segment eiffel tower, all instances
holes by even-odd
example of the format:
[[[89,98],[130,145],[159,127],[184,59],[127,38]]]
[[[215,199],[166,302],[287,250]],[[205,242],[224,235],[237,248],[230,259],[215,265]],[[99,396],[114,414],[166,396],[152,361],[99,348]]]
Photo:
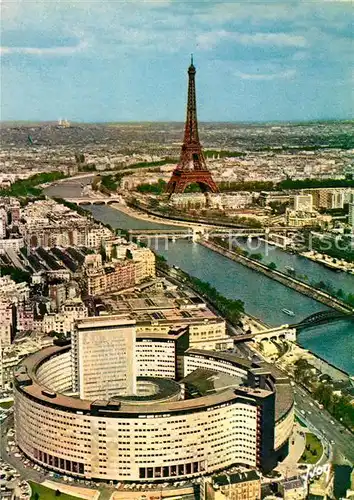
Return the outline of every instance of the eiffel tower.
[[[218,188],[213,179],[206,165],[205,159],[199,139],[198,128],[196,104],[195,75],[196,73],[192,55],[190,65],[188,69],[188,92],[187,113],[185,125],[184,139],[181,151],[179,163],[173,172],[171,178],[166,187],[166,191],[169,195],[183,193],[188,185],[194,183],[198,184],[203,193],[209,191],[214,193],[218,192]]]

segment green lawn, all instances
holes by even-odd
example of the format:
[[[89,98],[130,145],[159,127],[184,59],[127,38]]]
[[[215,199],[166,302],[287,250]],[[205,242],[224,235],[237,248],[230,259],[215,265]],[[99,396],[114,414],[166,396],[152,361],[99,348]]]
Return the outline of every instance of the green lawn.
[[[0,402],[0,408],[2,408],[7,409],[12,407],[13,405],[13,401],[8,401],[4,402]]]
[[[69,500],[78,500],[78,497],[77,497],[63,493],[56,497],[56,490],[51,489],[34,482],[29,481],[30,487],[31,485],[32,493],[31,500]],[[58,482],[58,488],[60,491],[60,485]],[[38,497],[36,493],[39,495]]]
[[[323,452],[323,447],[321,441],[317,437],[317,436],[311,433],[306,433],[306,448],[303,453],[300,459],[299,463],[313,464],[317,463],[321,457]]]

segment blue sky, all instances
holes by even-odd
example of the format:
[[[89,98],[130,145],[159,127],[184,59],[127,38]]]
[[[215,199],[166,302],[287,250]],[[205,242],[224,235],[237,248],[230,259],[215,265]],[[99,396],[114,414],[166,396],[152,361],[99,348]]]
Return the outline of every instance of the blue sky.
[[[344,0],[294,1],[275,2],[271,0],[232,2],[215,1],[143,0],[1,0],[1,120],[55,120],[61,117],[74,121],[183,121],[185,113],[187,66],[192,51],[197,69],[197,93],[199,120],[204,121],[256,121],[338,119],[354,117],[354,79],[353,2]]]

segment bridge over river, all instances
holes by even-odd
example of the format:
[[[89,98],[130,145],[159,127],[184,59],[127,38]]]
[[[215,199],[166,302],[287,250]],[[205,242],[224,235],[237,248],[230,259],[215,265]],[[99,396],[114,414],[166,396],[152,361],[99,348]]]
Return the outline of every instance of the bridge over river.
[[[188,228],[172,229],[160,230],[162,229],[128,230],[130,236],[135,238],[139,241],[141,240],[164,239],[168,239],[175,241],[178,239],[189,239],[193,241],[197,241],[201,239],[207,240],[211,237],[233,238],[242,237],[254,238],[263,236],[266,234],[266,230],[251,228],[236,228],[231,230],[229,229],[220,227],[210,228],[195,225]]]
[[[233,339],[235,343],[253,340],[260,341],[264,340],[266,341],[271,340],[282,341],[280,340],[296,341],[296,335],[306,328],[310,328],[317,325],[329,323],[345,319],[353,321],[354,326],[354,314],[348,314],[333,310],[327,310],[325,311],[320,311],[305,318],[298,323],[289,325],[287,324],[274,328],[265,329],[255,333],[248,333],[241,335],[234,336]]]
[[[298,331],[306,329],[306,328],[310,328],[317,325],[324,324],[344,319],[354,321],[354,313],[346,313],[336,310],[327,310],[325,311],[320,311],[313,314],[304,319],[300,322],[296,324],[290,325],[289,324],[290,328],[294,328]]]

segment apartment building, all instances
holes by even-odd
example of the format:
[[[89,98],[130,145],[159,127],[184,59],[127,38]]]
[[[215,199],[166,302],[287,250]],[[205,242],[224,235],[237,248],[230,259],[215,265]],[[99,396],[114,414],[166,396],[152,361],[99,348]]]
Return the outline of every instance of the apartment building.
[[[5,347],[10,345],[13,337],[14,331],[14,307],[10,301],[0,301],[0,319],[1,317],[0,326],[0,350]]]
[[[210,481],[205,483],[205,500],[261,500],[261,480],[259,474],[254,470],[247,470],[237,473],[223,474],[213,477]]]
[[[293,197],[293,207],[295,211],[312,212],[313,210],[313,203],[312,194],[298,194]]]
[[[17,307],[17,323],[16,327],[17,331],[22,332],[28,332],[34,330],[34,308],[33,303],[24,301],[19,303]]]
[[[29,298],[29,285],[25,282],[17,283],[8,275],[0,276],[0,299],[7,299],[11,301],[15,304],[23,301],[27,301]]]
[[[354,193],[351,197],[349,204],[348,221],[349,224],[353,233],[354,233]]]
[[[107,264],[103,264],[101,255],[96,254],[92,254],[85,257],[84,268],[84,275],[85,287],[87,295],[93,296],[105,294],[134,286],[136,282],[136,265],[133,260],[114,261]]]
[[[75,298],[66,301],[62,306],[60,312],[56,313],[48,313],[44,315],[42,322],[42,327],[41,329],[43,333],[49,333],[53,331],[58,333],[67,334],[73,331],[75,321],[88,317],[88,310],[87,308],[80,298]]]
[[[289,209],[286,209],[286,221],[287,225],[295,227],[301,227],[310,226],[314,227],[319,226],[322,228],[327,228],[331,225],[332,217],[328,215],[321,215],[316,212],[309,212],[297,211]]]

